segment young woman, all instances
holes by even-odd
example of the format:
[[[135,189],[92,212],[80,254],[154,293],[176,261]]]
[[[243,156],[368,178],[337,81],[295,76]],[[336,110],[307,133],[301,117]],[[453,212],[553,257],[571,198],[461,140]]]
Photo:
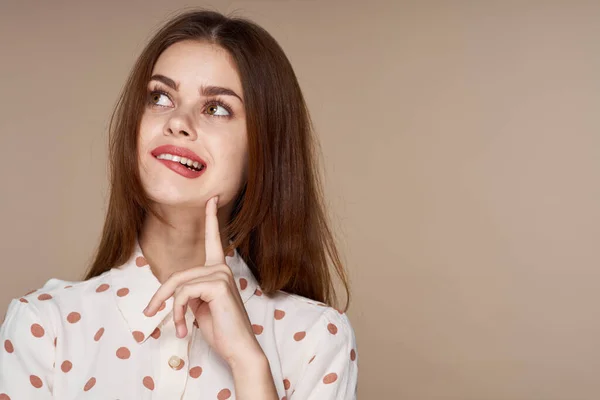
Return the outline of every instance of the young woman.
[[[84,281],[72,283],[52,278],[41,288],[11,302],[0,332],[0,400],[45,399],[246,399],[250,400],[353,399],[357,394],[357,352],[354,332],[344,311],[331,305],[335,298],[327,261],[331,261],[349,296],[347,280],[326,217],[317,170],[311,122],[297,79],[281,47],[265,30],[250,21],[210,11],[192,11],[173,18],[151,40],[135,64],[111,120],[110,139],[111,184],[108,211],[98,251]]]

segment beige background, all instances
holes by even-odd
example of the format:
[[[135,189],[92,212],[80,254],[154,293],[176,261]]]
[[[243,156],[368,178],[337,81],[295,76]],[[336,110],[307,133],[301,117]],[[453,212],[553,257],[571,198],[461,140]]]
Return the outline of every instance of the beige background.
[[[107,199],[106,149],[108,117],[127,74],[151,32],[174,11],[183,6],[208,4],[223,12],[235,10],[267,28],[283,46],[295,68],[318,129],[325,161],[326,191],[352,281],[354,298],[349,314],[357,335],[360,362],[359,399],[585,400],[600,399],[600,257],[598,244],[600,237],[600,2],[574,1],[411,1],[226,1],[209,3],[176,1],[81,2],[0,0],[0,147],[1,221],[0,308],[5,309],[10,299],[42,285],[48,278],[79,279],[99,238]]]

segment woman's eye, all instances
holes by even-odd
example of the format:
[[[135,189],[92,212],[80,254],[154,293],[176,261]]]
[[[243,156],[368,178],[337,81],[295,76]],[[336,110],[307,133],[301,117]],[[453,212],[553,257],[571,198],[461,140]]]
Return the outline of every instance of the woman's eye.
[[[229,111],[222,106],[217,104],[212,104],[207,107],[207,112],[209,115],[220,116],[228,116],[230,115]],[[219,113],[217,112],[220,107],[222,111]]]
[[[154,105],[162,106],[167,107],[171,106],[171,102],[167,95],[163,93],[157,92],[152,92],[150,95],[150,103]]]

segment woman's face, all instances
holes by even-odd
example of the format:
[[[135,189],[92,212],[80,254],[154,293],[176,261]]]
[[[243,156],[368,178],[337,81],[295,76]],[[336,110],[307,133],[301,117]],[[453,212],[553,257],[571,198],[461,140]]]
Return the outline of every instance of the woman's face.
[[[207,200],[219,194],[219,207],[234,200],[246,178],[247,152],[246,123],[241,82],[232,60],[227,52],[221,47],[195,41],[184,41],[173,44],[162,53],[155,64],[147,89],[147,102],[141,120],[138,138],[138,153],[141,181],[150,199],[162,205],[204,208]],[[179,150],[187,153],[192,169],[201,171],[192,171],[177,158]],[[158,148],[169,144],[179,148]],[[174,160],[168,159],[176,155]]]

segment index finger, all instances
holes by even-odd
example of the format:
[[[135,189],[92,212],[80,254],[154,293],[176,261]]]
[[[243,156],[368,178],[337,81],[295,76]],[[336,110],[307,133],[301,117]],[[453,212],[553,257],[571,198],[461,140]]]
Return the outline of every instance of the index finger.
[[[225,264],[225,259],[219,229],[219,222],[217,217],[218,203],[218,196],[216,196],[207,202],[205,222],[205,244],[206,260],[205,265]]]

